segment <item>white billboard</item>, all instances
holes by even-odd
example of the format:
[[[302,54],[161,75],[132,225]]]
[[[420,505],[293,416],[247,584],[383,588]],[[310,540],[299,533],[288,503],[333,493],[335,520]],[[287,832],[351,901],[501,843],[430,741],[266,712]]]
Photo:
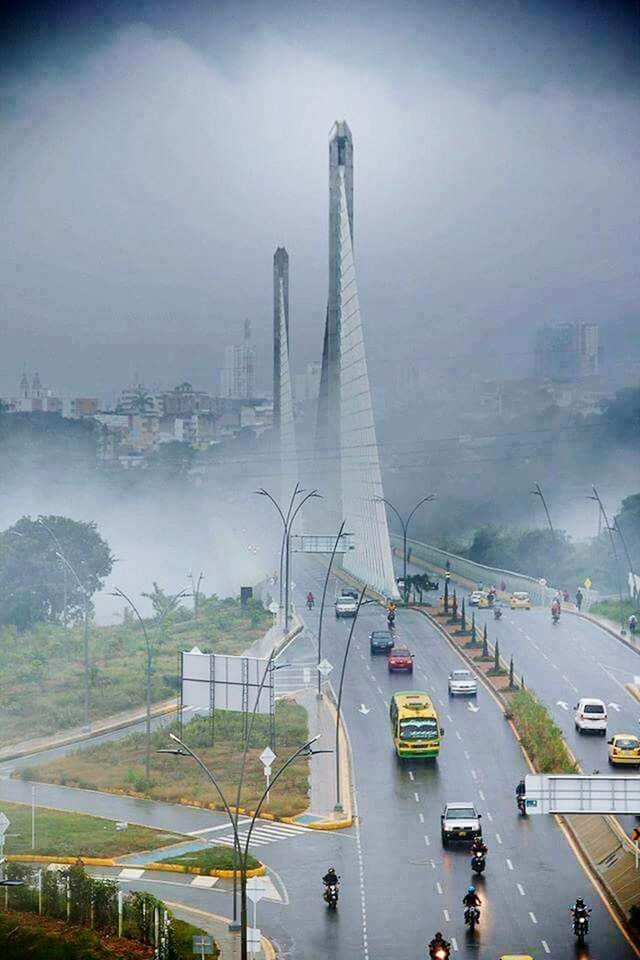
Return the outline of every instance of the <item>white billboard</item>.
[[[213,654],[204,654],[196,648],[182,654],[182,708],[189,707],[207,710],[229,710],[241,712],[272,714],[274,707],[273,671],[268,668],[269,661],[264,659]]]
[[[640,814],[640,776],[634,774],[617,776],[597,775],[527,775],[525,779],[526,789],[526,811],[530,814]]]

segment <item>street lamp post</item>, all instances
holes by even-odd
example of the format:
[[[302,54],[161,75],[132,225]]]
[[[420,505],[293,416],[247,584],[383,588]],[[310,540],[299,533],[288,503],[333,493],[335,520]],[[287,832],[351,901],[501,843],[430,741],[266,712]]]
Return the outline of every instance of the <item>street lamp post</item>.
[[[317,654],[318,676],[317,699],[322,701],[322,674],[319,668],[322,661],[322,632],[325,603],[329,580],[332,567],[339,543],[344,534],[343,533],[346,521],[343,521],[340,527],[334,543],[324,582],[319,616]]]
[[[252,816],[243,849],[240,843],[237,827],[237,820],[233,815],[228,802],[223,791],[214,775],[201,758],[174,734],[170,734],[170,738],[178,744],[178,748],[163,749],[157,752],[178,755],[186,755],[194,759],[216,790],[222,802],[234,832],[234,843],[239,853],[241,878],[241,917],[240,926],[241,960],[248,960],[247,926],[248,922],[247,897],[247,863],[251,836],[255,822],[265,801],[267,793],[292,763],[302,755],[311,756],[325,751],[312,751],[312,745],[319,739],[320,733],[308,741],[291,754],[272,778],[269,787],[263,791],[256,808]]]
[[[192,588],[192,595],[194,599],[194,619],[198,620],[198,609],[199,591],[200,585],[204,576],[203,572],[200,572],[196,583],[194,585],[194,577],[191,569],[188,574],[188,578],[191,582]]]
[[[145,642],[147,659],[146,660],[146,740],[145,777],[148,784],[150,778],[151,728],[152,675],[153,659],[153,645],[146,628],[144,620],[132,599],[116,586],[111,594],[125,600],[134,612],[142,628]],[[173,611],[178,601],[189,592],[186,588],[170,599],[164,611],[155,621],[157,630],[168,613]]]
[[[606,512],[597,490],[594,485],[592,486],[593,494],[587,498],[597,502],[599,508],[599,512],[604,522],[607,531],[609,535],[617,574],[619,595],[620,613],[620,627],[622,635],[626,634],[624,612],[624,604],[622,588],[622,583],[619,558],[613,534],[613,528],[610,526]]]
[[[286,516],[275,498],[264,487],[255,492],[260,496],[265,496],[271,501],[278,513],[283,523],[283,536],[280,560],[280,580],[281,584],[280,599],[280,604],[282,608],[282,576],[283,554],[285,570],[284,579],[284,605],[285,611],[284,632],[288,632],[290,621],[290,603],[289,599],[290,589],[290,531],[298,514],[305,503],[312,498],[318,498],[322,495],[315,489],[307,493],[294,509],[295,498],[304,492],[298,483],[296,483]]]
[[[375,497],[376,500],[385,504],[392,510],[400,522],[403,534],[403,583],[404,581],[403,592],[406,604],[407,601],[407,589],[406,585],[407,571],[407,535],[409,523],[420,506],[427,502],[431,502],[436,499],[436,494],[429,494],[417,502],[405,520],[395,505],[390,501],[383,497]]]
[[[341,797],[340,756],[340,744],[339,740],[340,730],[341,708],[342,697],[344,681],[347,659],[359,611],[363,601],[367,587],[366,583],[363,587],[359,597],[356,612],[351,625],[343,658],[337,702],[336,715],[335,751],[336,759],[336,802],[334,806],[334,811],[338,812],[342,812],[343,808]]]
[[[87,732],[91,729],[90,718],[90,695],[89,672],[89,616],[90,594],[86,587],[82,582],[76,571],[64,553],[58,538],[41,517],[36,521],[48,532],[57,547],[56,556],[62,561],[64,570],[69,569],[74,577],[83,596],[83,616],[84,622],[83,631],[83,731]],[[64,584],[66,604],[66,573]]]

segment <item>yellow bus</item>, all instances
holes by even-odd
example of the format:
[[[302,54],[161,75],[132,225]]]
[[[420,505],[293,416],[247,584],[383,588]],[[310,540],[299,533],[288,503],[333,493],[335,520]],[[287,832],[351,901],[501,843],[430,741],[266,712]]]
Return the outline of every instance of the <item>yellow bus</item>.
[[[438,715],[428,694],[423,691],[412,690],[395,692],[390,702],[390,718],[392,735],[397,756],[402,759],[409,758],[434,758],[439,754],[441,737],[445,734],[443,728],[439,726]]]

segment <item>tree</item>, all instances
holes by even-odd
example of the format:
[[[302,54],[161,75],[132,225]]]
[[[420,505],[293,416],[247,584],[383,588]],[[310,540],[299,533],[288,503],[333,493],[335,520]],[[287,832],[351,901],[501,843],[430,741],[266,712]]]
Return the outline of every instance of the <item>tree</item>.
[[[104,580],[111,572],[113,561],[108,543],[100,536],[95,523],[87,523],[60,516],[45,516],[35,520],[25,516],[10,528],[0,534],[0,623],[11,623],[24,630],[38,621],[65,623],[68,619],[79,620],[83,614],[86,592],[91,596],[102,588]]]
[[[494,671],[498,672],[500,669],[500,662],[499,641],[497,638],[496,640],[494,651]]]
[[[131,409],[143,415],[153,410],[155,405],[153,396],[142,385],[138,385],[131,399]]]

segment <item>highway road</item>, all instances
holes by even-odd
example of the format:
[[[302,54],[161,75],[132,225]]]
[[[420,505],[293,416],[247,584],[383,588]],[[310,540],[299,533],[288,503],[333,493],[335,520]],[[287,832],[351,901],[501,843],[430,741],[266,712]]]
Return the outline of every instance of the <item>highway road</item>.
[[[399,610],[397,634],[415,652],[414,678],[388,674],[385,657],[371,658],[368,647],[369,629],[385,626],[384,613],[375,605],[362,608],[345,681],[344,708],[355,761],[355,794],[360,817],[354,858],[337,866],[343,873],[343,899],[336,917],[325,916],[326,938],[314,943],[316,924],[296,910],[286,919],[299,944],[309,938],[308,949],[295,956],[384,958],[394,956],[423,957],[425,943],[438,928],[454,941],[456,957],[488,957],[509,953],[576,959],[567,907],[577,895],[585,895],[593,909],[592,935],[582,957],[635,957],[592,887],[564,836],[551,818],[518,818],[513,795],[514,785],[526,771],[525,761],[495,701],[481,688],[476,709],[465,700],[450,701],[447,696],[447,673],[461,664],[459,658],[429,622],[417,612]],[[388,702],[393,690],[423,687],[433,696],[446,731],[442,751],[437,763],[396,763],[387,720]],[[439,838],[439,816],[444,802],[471,799],[482,812],[485,837],[490,849],[487,875],[477,884],[484,902],[481,925],[473,938],[465,934],[460,901],[471,879],[467,849],[444,851]],[[329,607],[324,628],[326,658],[338,668],[350,621],[336,621]],[[308,562],[297,575],[302,595],[309,589],[321,596],[322,571]],[[305,909],[307,916],[322,908],[317,882]],[[313,630],[319,613],[317,605],[305,618]],[[360,920],[359,945],[354,927],[354,909]],[[319,953],[319,946],[329,943],[330,951]],[[326,864],[318,864],[317,876]]]

